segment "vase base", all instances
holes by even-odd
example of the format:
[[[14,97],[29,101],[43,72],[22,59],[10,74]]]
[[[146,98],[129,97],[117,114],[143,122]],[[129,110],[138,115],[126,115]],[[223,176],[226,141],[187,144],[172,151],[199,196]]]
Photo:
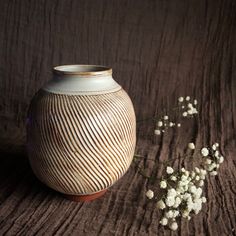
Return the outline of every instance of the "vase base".
[[[88,202],[96,199],[104,195],[107,191],[107,189],[106,189],[104,190],[103,190],[99,192],[93,194],[83,195],[70,195],[64,194],[64,197],[69,200],[77,202]]]

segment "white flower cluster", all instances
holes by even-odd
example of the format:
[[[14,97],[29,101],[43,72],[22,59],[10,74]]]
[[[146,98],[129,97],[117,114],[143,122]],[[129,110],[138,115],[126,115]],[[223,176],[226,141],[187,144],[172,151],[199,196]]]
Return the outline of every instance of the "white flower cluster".
[[[214,143],[211,147],[205,147],[201,149],[201,153],[204,159],[204,167],[209,173],[209,174],[214,176],[217,175],[217,171],[219,168],[221,163],[223,163],[224,159],[224,158],[220,153],[218,149],[219,148],[219,144],[218,143]]]
[[[195,98],[192,102],[190,96],[186,96],[185,98],[183,97],[179,97],[178,100],[178,110],[180,110],[183,117],[194,117],[192,116],[198,113],[196,106],[197,104],[197,100]],[[156,127],[155,131],[154,132],[155,135],[161,135],[161,133],[164,133],[168,128],[179,127],[177,128],[181,127],[181,123],[177,122],[171,121],[168,115],[164,115],[164,116],[157,120]]]
[[[193,213],[198,214],[202,207],[202,203],[206,203],[206,198],[202,196],[202,189],[207,172],[206,170],[197,168],[193,171],[189,171],[182,168],[180,172],[175,172],[171,166],[166,168],[167,177],[160,182],[160,188],[164,189],[164,194],[161,200],[157,201],[157,208],[163,210],[164,212],[163,216],[160,222],[161,225],[168,226],[171,230],[175,230],[179,227],[175,219],[181,216],[190,220],[191,218],[190,214]]]
[[[180,107],[181,105],[182,112],[182,116],[185,117],[192,117],[193,115],[198,113],[196,106],[197,105],[197,101],[195,98],[192,102],[190,96],[186,96],[185,98],[183,97],[179,97],[178,100]]]
[[[163,117],[159,119],[156,125],[157,125],[157,127],[154,132],[156,136],[157,135],[159,135],[162,133],[160,132],[165,132],[165,131],[167,128],[176,126],[176,123],[173,122],[169,120],[169,116],[165,115]],[[180,127],[178,123],[177,126],[178,127]]]

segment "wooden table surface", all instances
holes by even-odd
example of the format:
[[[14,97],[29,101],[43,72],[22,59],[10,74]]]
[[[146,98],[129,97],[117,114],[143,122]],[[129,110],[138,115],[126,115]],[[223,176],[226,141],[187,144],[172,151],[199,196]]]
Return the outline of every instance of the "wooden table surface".
[[[184,0],[180,1],[162,0],[97,1],[87,0],[52,0],[26,1],[0,0],[0,150],[0,235],[123,235],[236,235],[236,110],[236,0]],[[127,91],[133,102],[138,120],[158,115],[175,105],[179,96],[192,96],[199,100],[199,118],[185,121],[180,129],[174,129],[160,137],[153,137],[153,123],[143,123],[137,128],[138,139],[136,152],[144,156],[139,161],[139,166],[144,167],[147,173],[159,177],[165,171],[160,162],[182,156],[188,142],[194,142],[197,148],[218,141],[226,161],[220,166],[219,175],[214,178],[208,178],[204,191],[208,201],[201,212],[190,221],[182,220],[177,231],[173,233],[158,224],[161,214],[156,208],[154,202],[146,200],[145,193],[148,188],[156,189],[157,183],[152,184],[141,176],[133,163],[123,178],[110,188],[104,197],[89,203],[77,203],[66,200],[59,194],[42,185],[34,176],[30,168],[25,150],[25,121],[28,105],[35,92],[52,76],[51,67],[63,64],[99,64],[112,66],[115,80]],[[184,164],[191,167],[181,159],[170,162],[176,168]]]

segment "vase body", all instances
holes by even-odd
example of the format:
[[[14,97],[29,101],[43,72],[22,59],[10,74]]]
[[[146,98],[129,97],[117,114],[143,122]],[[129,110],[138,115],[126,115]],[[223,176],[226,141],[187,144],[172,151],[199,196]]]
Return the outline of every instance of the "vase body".
[[[54,74],[53,79],[40,90],[35,96],[32,101],[28,112],[27,125],[27,147],[31,166],[36,176],[44,183],[53,189],[67,195],[79,196],[96,194],[103,191],[112,185],[123,176],[130,166],[134,152],[136,140],[136,124],[135,115],[132,103],[126,92],[112,79],[111,69],[99,66],[68,65],[54,68]]]

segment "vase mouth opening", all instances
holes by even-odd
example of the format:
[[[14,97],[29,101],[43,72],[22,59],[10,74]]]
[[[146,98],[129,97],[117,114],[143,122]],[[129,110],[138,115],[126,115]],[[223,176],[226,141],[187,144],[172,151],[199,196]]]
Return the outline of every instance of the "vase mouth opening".
[[[107,75],[111,75],[112,73],[112,69],[108,67],[99,65],[60,65],[62,66],[57,66],[53,68],[53,73],[59,75],[73,75],[88,76]]]

